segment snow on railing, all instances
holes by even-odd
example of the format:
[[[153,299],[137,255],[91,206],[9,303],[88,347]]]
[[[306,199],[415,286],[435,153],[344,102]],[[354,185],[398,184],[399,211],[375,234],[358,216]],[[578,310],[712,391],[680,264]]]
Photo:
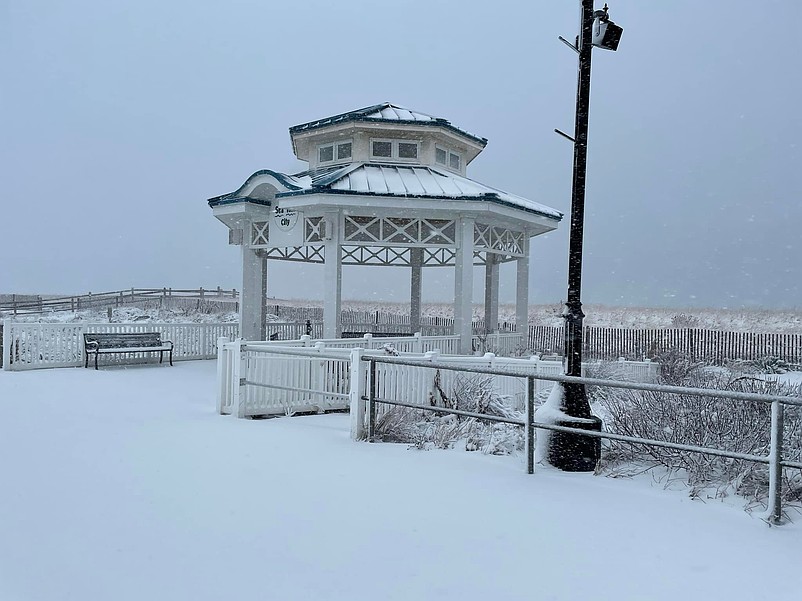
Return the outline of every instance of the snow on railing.
[[[201,323],[180,324],[172,323],[67,323],[15,323],[10,320],[4,320],[3,325],[2,365],[4,370],[24,370],[63,367],[76,367],[85,365],[83,333],[116,333],[159,332],[164,340],[171,340],[174,345],[173,360],[215,359],[217,339],[222,336],[233,339],[238,335],[238,325],[234,323],[205,324]],[[122,358],[124,362],[152,359],[152,354],[143,353],[135,355],[127,355]],[[121,363],[120,356],[103,357],[108,364]]]

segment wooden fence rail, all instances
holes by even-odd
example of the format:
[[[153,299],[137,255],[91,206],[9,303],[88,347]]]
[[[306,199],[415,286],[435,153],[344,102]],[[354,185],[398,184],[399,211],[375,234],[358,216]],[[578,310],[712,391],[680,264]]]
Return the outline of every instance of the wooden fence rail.
[[[60,311],[73,311],[121,306],[152,302],[172,302],[186,300],[196,300],[202,302],[231,304],[234,311],[238,302],[238,293],[236,289],[226,290],[219,287],[208,289],[202,288],[195,289],[149,288],[133,288],[116,291],[57,297],[47,297],[28,295],[3,295],[0,299],[0,313],[7,313],[12,315],[31,314]]]

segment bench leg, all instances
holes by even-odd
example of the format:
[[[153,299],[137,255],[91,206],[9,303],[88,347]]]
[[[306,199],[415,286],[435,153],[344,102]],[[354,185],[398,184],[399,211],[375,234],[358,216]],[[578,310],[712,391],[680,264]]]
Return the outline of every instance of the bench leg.
[[[98,370],[98,361],[99,353],[96,352],[95,355],[95,363],[94,361],[95,366],[95,370]]]
[[[160,353],[160,364],[164,363],[163,362],[163,351],[159,351]]]
[[[85,368],[88,368],[89,357],[89,353],[85,351]]]
[[[173,366],[173,353],[172,348],[169,352],[169,360],[170,366]]]

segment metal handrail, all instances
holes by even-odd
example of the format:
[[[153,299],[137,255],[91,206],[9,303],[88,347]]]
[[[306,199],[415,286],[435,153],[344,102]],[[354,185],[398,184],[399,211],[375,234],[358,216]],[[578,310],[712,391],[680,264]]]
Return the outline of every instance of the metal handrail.
[[[376,414],[376,403],[407,407],[426,411],[467,416],[487,421],[508,423],[526,427],[527,474],[534,472],[534,430],[541,429],[655,447],[668,448],[685,452],[705,454],[754,462],[769,466],[769,505],[766,520],[774,525],[782,523],[781,477],[783,467],[802,469],[802,462],[783,459],[783,405],[802,406],[802,398],[794,397],[664,385],[642,384],[614,380],[558,375],[535,375],[494,368],[470,367],[460,366],[443,362],[389,357],[363,356],[362,360],[369,363],[370,377],[370,393],[361,399],[367,402],[368,430],[368,441],[375,442]],[[742,401],[771,403],[770,453],[766,456],[728,451],[714,448],[670,442],[606,432],[600,432],[540,422],[534,420],[534,383],[537,379],[558,382],[565,382],[646,391],[693,395]],[[427,369],[439,369],[527,379],[527,407],[525,421],[429,405],[421,405],[378,397],[377,392],[376,363],[405,365]]]

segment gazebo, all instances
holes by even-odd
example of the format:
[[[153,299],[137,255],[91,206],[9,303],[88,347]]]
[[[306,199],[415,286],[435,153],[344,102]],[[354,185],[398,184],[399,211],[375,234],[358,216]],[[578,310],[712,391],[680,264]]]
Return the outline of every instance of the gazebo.
[[[467,178],[467,167],[485,147],[488,141],[454,126],[449,121],[388,103],[384,103],[290,127],[289,131],[295,156],[308,164],[308,170],[292,175],[265,169],[252,174],[238,190],[207,200],[215,216],[229,228],[229,243],[242,246],[242,278],[240,312],[240,335],[247,340],[264,340],[268,260],[294,261],[324,264],[324,337],[337,339],[341,334],[342,266],[409,266],[411,275],[411,330],[419,331],[423,267],[455,267],[454,333],[459,335],[461,353],[471,352],[473,265],[485,266],[485,320],[492,331],[498,322],[499,264],[516,261],[516,320],[519,327],[527,323],[529,295],[529,245],[532,237],[554,230],[563,216],[560,212],[536,202],[497,189]]]

